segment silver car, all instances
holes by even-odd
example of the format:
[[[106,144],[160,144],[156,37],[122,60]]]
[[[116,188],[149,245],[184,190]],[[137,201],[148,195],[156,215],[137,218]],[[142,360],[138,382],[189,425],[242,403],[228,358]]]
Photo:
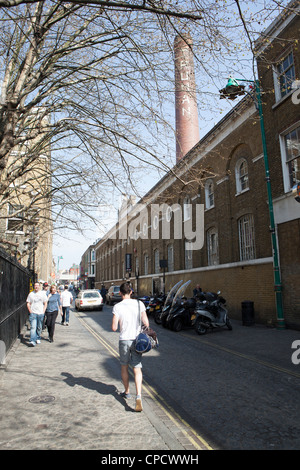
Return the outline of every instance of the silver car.
[[[91,290],[86,290],[80,291],[75,301],[75,306],[76,310],[92,309],[101,310],[103,309],[103,299],[101,295],[98,290],[90,289]]]
[[[111,286],[108,291],[106,295],[106,300],[107,304],[111,305],[122,300],[121,294],[120,291],[120,286]]]

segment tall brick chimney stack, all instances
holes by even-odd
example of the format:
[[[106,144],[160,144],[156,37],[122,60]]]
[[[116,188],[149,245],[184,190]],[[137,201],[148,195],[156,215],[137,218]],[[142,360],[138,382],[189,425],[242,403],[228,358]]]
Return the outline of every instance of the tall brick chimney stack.
[[[174,42],[175,62],[175,103],[176,125],[176,163],[178,163],[184,156],[200,139],[195,80],[194,65],[192,50],[192,40],[189,34],[183,34],[176,37]]]

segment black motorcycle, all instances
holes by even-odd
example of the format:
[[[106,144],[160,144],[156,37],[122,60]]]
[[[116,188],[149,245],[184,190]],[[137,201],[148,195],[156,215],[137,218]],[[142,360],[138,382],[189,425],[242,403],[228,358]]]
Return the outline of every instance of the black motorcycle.
[[[155,322],[158,324],[162,324],[163,327],[166,327],[166,320],[170,310],[171,309],[173,300],[179,288],[183,281],[181,280],[172,287],[167,295],[167,296],[160,312],[157,313],[154,317]]]
[[[151,315],[155,318],[154,319],[159,325],[160,319],[160,315],[162,311],[166,299],[166,295],[162,294],[161,295],[152,297],[150,298],[146,311],[148,316]],[[156,321],[157,317],[158,321]]]
[[[196,304],[196,300],[193,298],[187,299],[183,298],[181,302],[172,310],[169,315],[166,323],[168,328],[176,332],[180,331],[184,328],[194,327],[196,316],[195,312]]]
[[[196,317],[194,323],[196,332],[200,335],[205,334],[209,329],[220,328],[226,326],[230,330],[232,330],[232,326],[225,306],[226,300],[220,296],[220,292],[216,293],[209,292],[199,295],[197,306],[195,310]]]
[[[184,295],[184,293],[191,281],[188,281],[180,287],[177,292],[173,300],[172,305],[169,311],[165,322],[165,326],[173,331],[177,332],[184,328],[193,327],[196,317],[195,313],[196,303],[196,298],[187,299]]]

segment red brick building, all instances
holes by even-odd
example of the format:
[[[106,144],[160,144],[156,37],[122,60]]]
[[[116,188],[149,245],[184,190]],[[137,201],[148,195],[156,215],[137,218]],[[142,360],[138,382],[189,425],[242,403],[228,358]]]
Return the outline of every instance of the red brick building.
[[[108,288],[112,283],[119,284],[128,277],[140,295],[163,289],[164,278],[166,291],[180,279],[192,281],[187,295],[192,295],[193,286],[200,284],[203,290],[221,291],[225,298],[232,318],[241,319],[241,303],[246,300],[254,301],[255,317],[257,322],[273,325],[277,322],[273,269],[273,256],[270,232],[269,212],[259,115],[254,100],[247,95],[202,139],[178,162],[171,172],[159,181],[139,202],[136,213],[133,205],[122,227],[122,220],[96,244],[96,270],[95,287],[100,289],[103,281]],[[300,327],[299,287],[298,282],[300,265],[300,204],[296,202],[292,194],[292,183],[299,180],[298,166],[300,143],[300,106],[292,103],[293,92],[291,80],[300,77],[299,54],[296,43],[299,36],[299,16],[290,12],[287,17],[279,17],[266,32],[269,41],[264,43],[263,36],[257,43],[257,58],[259,75],[263,92],[263,105],[268,155],[282,278],[284,311],[287,326]],[[185,229],[190,222],[192,231],[197,229],[197,209],[201,207],[203,247],[193,250]],[[163,204],[169,209],[151,215],[151,209]],[[169,222],[170,234],[166,237],[162,236],[165,222]],[[288,86],[286,93],[282,88],[287,82]]]

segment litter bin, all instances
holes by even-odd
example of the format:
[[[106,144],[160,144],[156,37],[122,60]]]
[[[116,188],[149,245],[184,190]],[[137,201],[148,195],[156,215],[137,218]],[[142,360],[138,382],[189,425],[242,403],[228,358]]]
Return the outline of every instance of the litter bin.
[[[254,302],[252,301],[243,301],[241,305],[242,305],[242,324],[245,326],[249,326],[254,325],[255,321],[254,320]]]

